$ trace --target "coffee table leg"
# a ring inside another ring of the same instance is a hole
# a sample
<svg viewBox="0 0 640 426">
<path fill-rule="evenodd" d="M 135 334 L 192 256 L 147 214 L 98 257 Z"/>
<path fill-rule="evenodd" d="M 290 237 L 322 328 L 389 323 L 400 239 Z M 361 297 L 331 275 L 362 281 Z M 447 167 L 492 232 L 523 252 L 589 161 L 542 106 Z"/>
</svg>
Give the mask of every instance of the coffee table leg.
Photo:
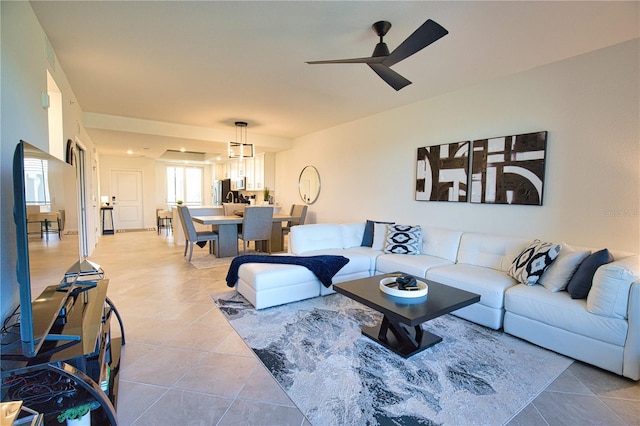
<svg viewBox="0 0 640 426">
<path fill-rule="evenodd" d="M 414 326 L 412 331 L 409 326 L 384 316 L 382 322 L 378 325 L 374 327 L 364 327 L 361 333 L 405 358 L 407 358 L 430 347 L 442 341 L 441 337 L 424 330 L 420 325 Z"/>
</svg>

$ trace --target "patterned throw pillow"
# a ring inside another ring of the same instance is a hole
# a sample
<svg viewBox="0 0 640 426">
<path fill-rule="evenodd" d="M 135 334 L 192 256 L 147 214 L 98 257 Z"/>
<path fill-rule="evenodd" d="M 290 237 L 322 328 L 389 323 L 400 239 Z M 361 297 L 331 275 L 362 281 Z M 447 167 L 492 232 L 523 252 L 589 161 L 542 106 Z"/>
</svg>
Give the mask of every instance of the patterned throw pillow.
<svg viewBox="0 0 640 426">
<path fill-rule="evenodd" d="M 419 225 L 414 226 L 406 225 L 387 225 L 387 236 L 384 249 L 384 253 L 406 254 L 414 255 L 420 253 L 420 249 L 422 242 L 422 231 Z"/>
<path fill-rule="evenodd" d="M 539 240 L 535 240 L 517 256 L 513 262 L 508 274 L 524 285 L 535 285 L 540 277 L 558 255 L 561 249 L 561 245 L 545 242 Z"/>
</svg>

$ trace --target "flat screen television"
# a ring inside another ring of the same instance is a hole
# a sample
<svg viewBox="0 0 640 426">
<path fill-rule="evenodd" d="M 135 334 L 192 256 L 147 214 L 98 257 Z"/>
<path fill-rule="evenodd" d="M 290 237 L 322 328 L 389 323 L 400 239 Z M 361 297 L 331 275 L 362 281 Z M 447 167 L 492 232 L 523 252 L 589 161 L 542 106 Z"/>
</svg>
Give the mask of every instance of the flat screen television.
<svg viewBox="0 0 640 426">
<path fill-rule="evenodd" d="M 15 150 L 13 161 L 14 221 L 16 229 L 17 255 L 16 275 L 19 290 L 20 316 L 20 336 L 23 356 L 30 358 L 35 356 L 46 339 L 66 300 L 61 298 L 60 306 L 47 306 L 47 309 L 36 309 L 38 318 L 34 318 L 34 305 L 44 302 L 37 299 L 47 286 L 57 285 L 61 291 L 72 292 L 75 286 L 67 283 L 68 273 L 74 266 L 82 263 L 79 234 L 79 198 L 77 172 L 75 167 L 35 147 L 24 141 L 20 141 Z"/>
</svg>

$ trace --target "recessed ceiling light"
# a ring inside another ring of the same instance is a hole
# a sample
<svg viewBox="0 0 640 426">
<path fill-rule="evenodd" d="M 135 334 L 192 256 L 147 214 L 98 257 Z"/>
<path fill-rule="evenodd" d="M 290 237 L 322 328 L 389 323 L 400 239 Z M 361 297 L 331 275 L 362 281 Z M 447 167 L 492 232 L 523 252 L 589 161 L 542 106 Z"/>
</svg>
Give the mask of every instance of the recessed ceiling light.
<svg viewBox="0 0 640 426">
<path fill-rule="evenodd" d="M 131 155 L 132 153 L 133 155 L 133 151 L 130 149 L 128 149 L 127 152 L 127 154 Z"/>
<path fill-rule="evenodd" d="M 184 152 L 187 150 L 184 148 L 180 148 L 180 152 Z"/>
</svg>

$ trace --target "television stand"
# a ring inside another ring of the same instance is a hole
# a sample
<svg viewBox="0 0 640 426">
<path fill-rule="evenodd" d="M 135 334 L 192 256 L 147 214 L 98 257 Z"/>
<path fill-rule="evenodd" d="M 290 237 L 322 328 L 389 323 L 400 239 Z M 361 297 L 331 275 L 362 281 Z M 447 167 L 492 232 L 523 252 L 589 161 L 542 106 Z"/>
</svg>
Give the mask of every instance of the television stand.
<svg viewBox="0 0 640 426">
<path fill-rule="evenodd" d="M 50 335 L 59 335 L 51 340 L 46 339 L 34 359 L 21 356 L 21 346 L 19 341 L 14 345 L 4 346 L 0 363 L 2 378 L 2 401 L 23 400 L 26 407 L 44 414 L 45 424 L 56 424 L 58 415 L 69 409 L 87 404 L 92 405 L 91 418 L 93 425 L 117 425 L 116 407 L 120 367 L 120 352 L 125 336 L 111 338 L 110 322 L 114 312 L 120 326 L 120 331 L 124 332 L 120 317 L 112 302 L 106 296 L 109 280 L 99 280 L 96 286 L 85 291 L 76 298 L 66 315 L 64 323 L 58 321 L 51 327 Z M 55 290 L 57 286 L 48 286 L 40 297 L 57 306 L 66 294 Z M 27 389 L 35 385 L 44 385 L 48 388 L 56 388 L 49 395 L 41 390 L 30 398 Z M 79 336 L 79 341 L 60 340 L 58 336 Z"/>
</svg>

